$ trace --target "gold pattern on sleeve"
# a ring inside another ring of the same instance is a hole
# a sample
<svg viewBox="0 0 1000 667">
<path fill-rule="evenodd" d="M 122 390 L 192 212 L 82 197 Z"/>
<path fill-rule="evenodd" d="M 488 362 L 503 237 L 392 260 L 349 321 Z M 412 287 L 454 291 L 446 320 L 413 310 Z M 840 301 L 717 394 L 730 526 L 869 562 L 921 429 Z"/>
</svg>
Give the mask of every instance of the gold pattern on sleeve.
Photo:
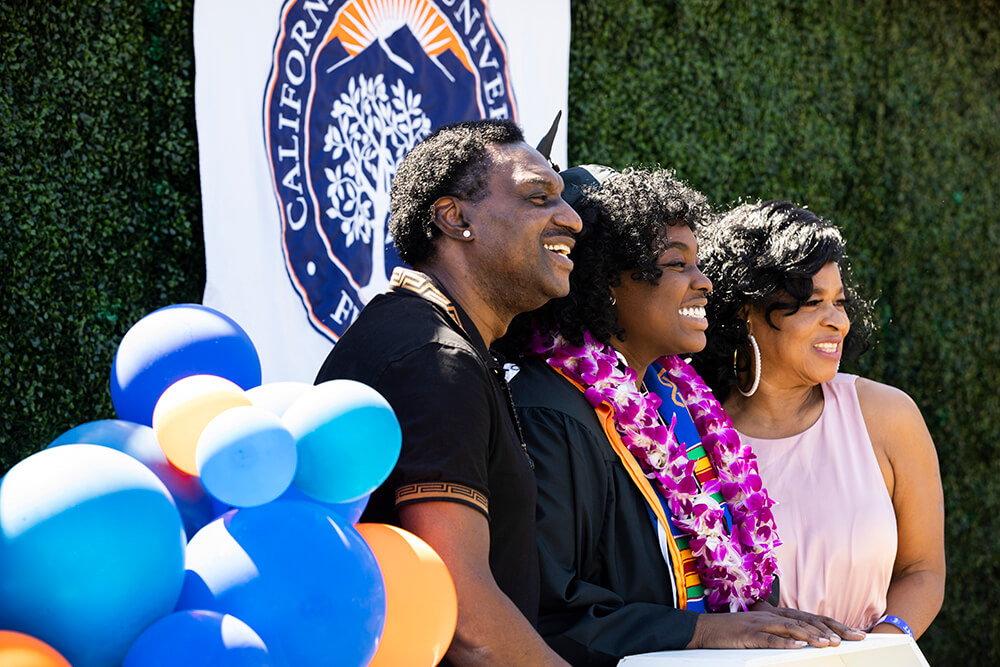
<svg viewBox="0 0 1000 667">
<path fill-rule="evenodd" d="M 444 501 L 457 502 L 471 506 L 480 511 L 488 517 L 488 499 L 483 493 L 464 485 L 448 482 L 423 482 L 401 486 L 395 490 L 395 503 L 397 507 L 415 502 L 436 501 Z"/>
</svg>

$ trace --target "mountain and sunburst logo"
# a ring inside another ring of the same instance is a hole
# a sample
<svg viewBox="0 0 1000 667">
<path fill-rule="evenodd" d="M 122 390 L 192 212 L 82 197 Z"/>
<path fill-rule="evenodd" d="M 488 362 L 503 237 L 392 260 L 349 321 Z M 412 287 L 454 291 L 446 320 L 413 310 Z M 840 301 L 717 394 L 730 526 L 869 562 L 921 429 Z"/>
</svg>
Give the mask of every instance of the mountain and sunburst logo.
<svg viewBox="0 0 1000 667">
<path fill-rule="evenodd" d="M 393 268 L 400 264 L 387 230 L 390 184 L 402 157 L 434 128 L 445 123 L 474 118 L 516 118 L 515 100 L 510 82 L 504 42 L 492 23 L 485 0 L 287 0 L 284 4 L 263 106 L 266 147 L 282 224 L 282 242 L 287 271 L 314 327 L 335 342 L 371 297 L 385 289 Z"/>
</svg>

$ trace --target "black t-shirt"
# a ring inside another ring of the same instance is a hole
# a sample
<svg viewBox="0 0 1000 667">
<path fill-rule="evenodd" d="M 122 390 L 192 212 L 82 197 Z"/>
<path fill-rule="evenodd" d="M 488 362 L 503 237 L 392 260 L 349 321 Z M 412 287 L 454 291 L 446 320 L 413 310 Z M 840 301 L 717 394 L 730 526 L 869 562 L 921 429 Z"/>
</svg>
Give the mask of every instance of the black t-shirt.
<svg viewBox="0 0 1000 667">
<path fill-rule="evenodd" d="M 483 512 L 489 520 L 491 570 L 498 585 L 533 625 L 537 621 L 539 576 L 535 534 L 535 482 L 529 459 L 522 447 L 500 366 L 488 351 L 471 320 L 422 274 L 408 271 L 408 291 L 395 291 L 375 297 L 343 335 L 320 369 L 316 383 L 334 379 L 352 379 L 374 387 L 392 406 L 403 430 L 400 458 L 387 480 L 372 495 L 361 521 L 399 524 L 395 508 L 404 504 L 428 501 L 456 501 Z"/>
</svg>

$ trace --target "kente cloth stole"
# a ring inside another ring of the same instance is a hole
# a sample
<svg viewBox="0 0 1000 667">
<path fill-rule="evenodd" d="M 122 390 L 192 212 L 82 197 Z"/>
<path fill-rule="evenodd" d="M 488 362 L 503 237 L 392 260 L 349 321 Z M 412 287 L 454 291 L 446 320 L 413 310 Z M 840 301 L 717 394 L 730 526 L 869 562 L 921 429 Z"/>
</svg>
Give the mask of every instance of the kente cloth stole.
<svg viewBox="0 0 1000 667">
<path fill-rule="evenodd" d="M 658 411 L 666 424 L 670 424 L 674 416 L 678 417 L 673 429 L 678 441 L 684 445 L 689 460 L 695 461 L 695 476 L 700 488 L 709 481 L 717 478 L 717 473 L 701 443 L 701 437 L 691 417 L 685 402 L 677 387 L 670 379 L 665 369 L 655 361 L 646 371 L 643 380 L 648 391 L 660 397 L 661 405 Z M 688 598 L 688 609 L 704 612 L 704 587 L 695 568 L 695 558 L 689 546 L 690 538 L 685 532 L 675 526 L 665 500 L 657 492 L 657 497 L 667 517 L 670 530 L 680 552 Z M 722 505 L 727 533 L 731 530 L 733 523 L 732 515 L 721 494 L 717 492 L 711 496 Z M 659 533 L 663 527 L 653 513 L 649 513 Z"/>
</svg>

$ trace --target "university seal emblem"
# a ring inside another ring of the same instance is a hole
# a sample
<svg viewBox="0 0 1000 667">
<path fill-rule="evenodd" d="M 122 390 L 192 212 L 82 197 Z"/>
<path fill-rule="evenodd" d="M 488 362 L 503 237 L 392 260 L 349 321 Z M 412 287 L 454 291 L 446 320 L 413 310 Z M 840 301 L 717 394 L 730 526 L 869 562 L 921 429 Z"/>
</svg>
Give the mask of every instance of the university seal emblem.
<svg viewBox="0 0 1000 667">
<path fill-rule="evenodd" d="M 390 184 L 402 157 L 438 125 L 470 118 L 516 118 L 515 105 L 502 38 L 493 25 L 484 0 L 287 0 L 283 6 L 264 103 L 265 140 L 281 222 L 283 252 L 289 278 L 300 296 L 312 326 L 335 342 L 371 297 L 386 289 L 393 268 L 400 264 L 387 230 Z"/>
</svg>

